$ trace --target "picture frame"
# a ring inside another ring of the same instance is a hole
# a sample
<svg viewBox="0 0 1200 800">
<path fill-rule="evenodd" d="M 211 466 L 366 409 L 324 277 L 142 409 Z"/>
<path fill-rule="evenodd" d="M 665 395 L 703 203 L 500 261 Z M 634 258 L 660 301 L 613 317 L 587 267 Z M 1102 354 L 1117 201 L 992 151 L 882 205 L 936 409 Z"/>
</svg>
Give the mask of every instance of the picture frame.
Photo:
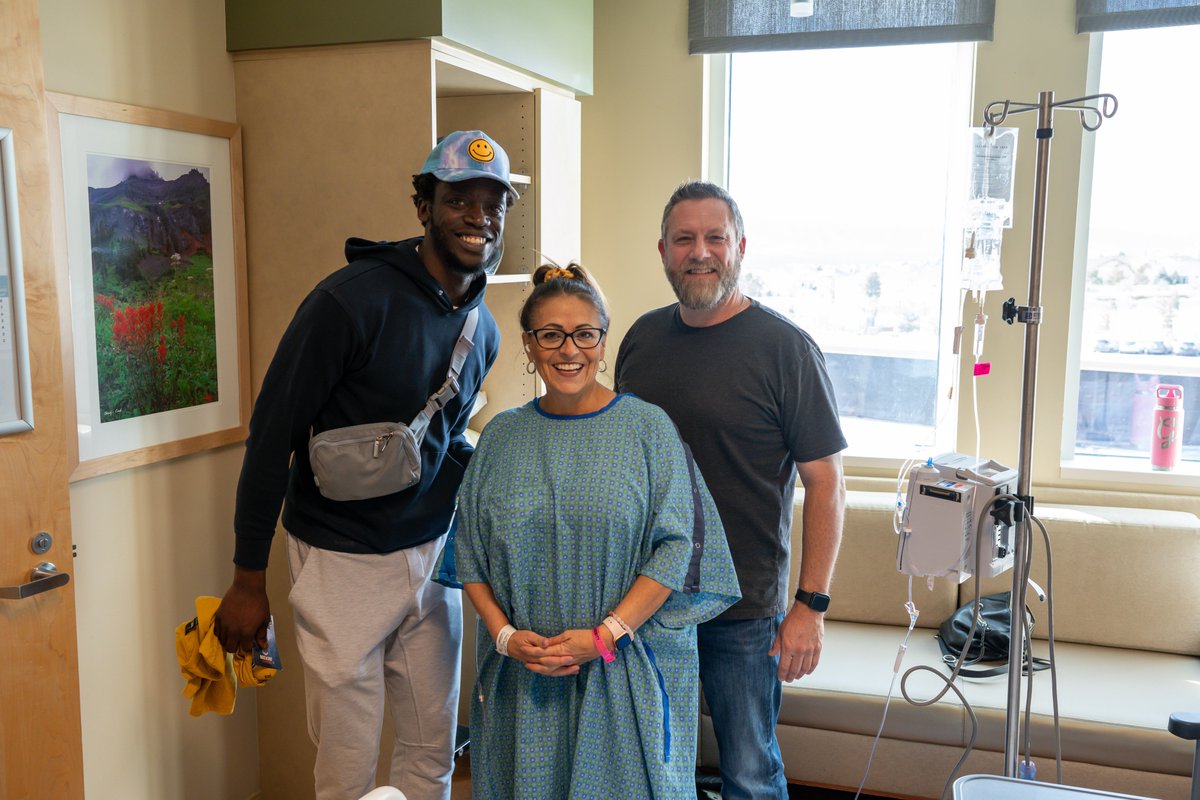
<svg viewBox="0 0 1200 800">
<path fill-rule="evenodd" d="M 73 482 L 245 440 L 250 410 L 246 259 L 240 126 L 236 124 L 162 110 L 47 92 L 58 238 L 66 257 L 60 273 L 70 291 L 63 323 L 68 392 L 74 399 Z"/>
<path fill-rule="evenodd" d="M 0 436 L 30 431 L 34 428 L 32 395 L 29 367 L 27 326 L 25 309 L 15 152 L 12 129 L 0 126 Z"/>
</svg>

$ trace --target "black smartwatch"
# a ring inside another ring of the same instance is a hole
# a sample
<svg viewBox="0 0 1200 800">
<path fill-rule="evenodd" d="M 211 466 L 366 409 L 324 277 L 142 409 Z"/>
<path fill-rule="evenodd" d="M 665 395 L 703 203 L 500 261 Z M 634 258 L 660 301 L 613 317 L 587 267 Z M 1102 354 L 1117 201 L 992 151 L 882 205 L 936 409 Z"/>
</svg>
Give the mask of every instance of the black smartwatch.
<svg viewBox="0 0 1200 800">
<path fill-rule="evenodd" d="M 830 595 L 820 592 L 808 592 L 798 588 L 795 598 L 796 602 L 803 604 L 815 611 L 819 613 L 824 613 L 828 609 L 830 602 Z"/>
</svg>

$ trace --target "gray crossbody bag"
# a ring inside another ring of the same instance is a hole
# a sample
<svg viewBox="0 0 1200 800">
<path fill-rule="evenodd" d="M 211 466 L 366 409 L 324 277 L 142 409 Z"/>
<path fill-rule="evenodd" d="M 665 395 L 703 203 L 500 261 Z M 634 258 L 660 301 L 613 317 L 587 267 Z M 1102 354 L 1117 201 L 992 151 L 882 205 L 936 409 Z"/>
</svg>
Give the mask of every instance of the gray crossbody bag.
<svg viewBox="0 0 1200 800">
<path fill-rule="evenodd" d="M 310 437 L 308 451 L 315 482 L 321 494 L 331 500 L 344 501 L 369 499 L 402 491 L 416 484 L 421 478 L 421 445 L 431 419 L 459 392 L 458 378 L 466 359 L 473 347 L 473 339 L 478 320 L 478 307 L 469 312 L 454 348 L 445 382 L 429 399 L 417 417 L 409 424 L 398 422 L 369 423 L 332 429 Z"/>
</svg>

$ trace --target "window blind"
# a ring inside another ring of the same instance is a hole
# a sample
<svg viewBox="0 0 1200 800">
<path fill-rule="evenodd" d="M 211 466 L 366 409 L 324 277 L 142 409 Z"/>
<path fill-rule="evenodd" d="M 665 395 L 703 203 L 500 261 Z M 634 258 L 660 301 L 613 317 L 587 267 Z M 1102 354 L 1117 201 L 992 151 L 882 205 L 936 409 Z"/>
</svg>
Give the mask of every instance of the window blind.
<svg viewBox="0 0 1200 800">
<path fill-rule="evenodd" d="M 1076 31 L 1082 33 L 1195 24 L 1200 24 L 1200 0 L 1077 0 Z"/>
<path fill-rule="evenodd" d="M 689 0 L 689 54 L 831 48 L 992 40 L 996 0 L 890 0 L 886 2 L 864 2 L 860 0 L 813 0 L 802 2 L 787 0 Z M 811 13 L 807 16 L 792 16 L 794 6 L 800 14 Z"/>
</svg>

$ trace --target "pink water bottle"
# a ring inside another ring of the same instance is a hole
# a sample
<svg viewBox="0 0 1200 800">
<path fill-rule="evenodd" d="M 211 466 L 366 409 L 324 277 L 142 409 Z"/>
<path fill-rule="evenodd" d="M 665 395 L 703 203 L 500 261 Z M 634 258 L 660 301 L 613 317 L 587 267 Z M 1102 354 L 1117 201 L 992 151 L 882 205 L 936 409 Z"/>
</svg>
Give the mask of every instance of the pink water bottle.
<svg viewBox="0 0 1200 800">
<path fill-rule="evenodd" d="M 1172 470 L 1178 465 L 1181 451 L 1184 415 L 1182 386 L 1170 384 L 1158 384 L 1155 391 L 1157 403 L 1153 415 L 1153 422 L 1151 442 L 1151 465 L 1153 470 Z"/>
</svg>

